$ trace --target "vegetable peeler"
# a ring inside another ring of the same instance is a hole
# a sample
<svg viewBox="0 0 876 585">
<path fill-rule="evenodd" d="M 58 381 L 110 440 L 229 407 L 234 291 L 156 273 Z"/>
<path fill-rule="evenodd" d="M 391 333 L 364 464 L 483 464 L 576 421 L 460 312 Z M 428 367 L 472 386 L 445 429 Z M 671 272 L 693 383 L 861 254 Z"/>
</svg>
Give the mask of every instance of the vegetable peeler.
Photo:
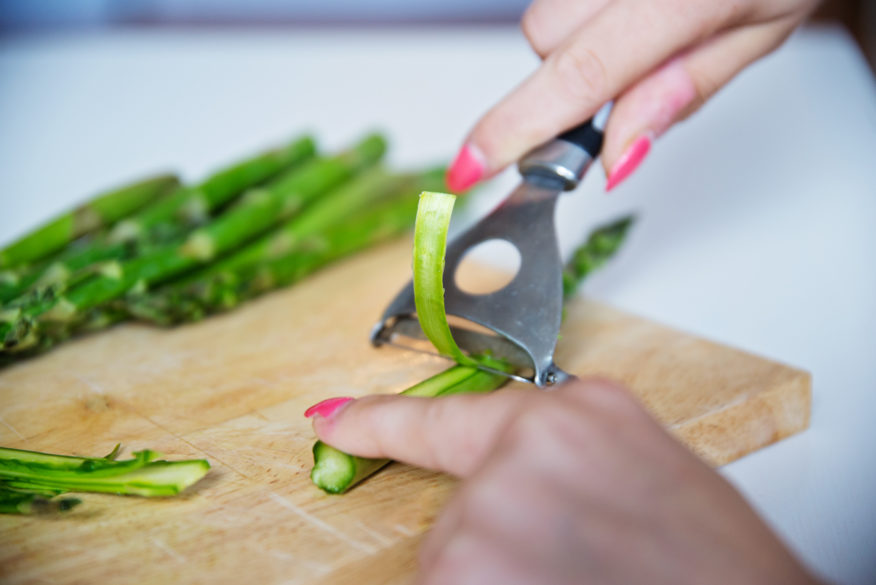
<svg viewBox="0 0 876 585">
<path fill-rule="evenodd" d="M 602 146 L 604 129 L 611 105 L 607 104 L 590 120 L 531 151 L 518 162 L 522 183 L 488 215 L 448 243 L 443 277 L 446 313 L 484 327 L 488 332 L 478 331 L 469 327 L 451 326 L 454 338 L 462 350 L 472 354 L 489 352 L 519 368 L 519 374 L 505 374 L 515 379 L 546 388 L 564 381 L 571 376 L 556 365 L 553 358 L 562 318 L 562 266 L 554 218 L 556 203 L 561 193 L 575 189 L 599 154 Z M 516 247 L 520 256 L 520 267 L 513 279 L 503 288 L 488 294 L 470 294 L 456 286 L 455 274 L 460 262 L 468 250 L 483 242 L 495 239 L 505 240 Z M 413 285 L 410 281 L 390 303 L 370 334 L 374 346 L 391 345 L 422 351 L 414 341 L 425 339 L 416 317 Z"/>
</svg>

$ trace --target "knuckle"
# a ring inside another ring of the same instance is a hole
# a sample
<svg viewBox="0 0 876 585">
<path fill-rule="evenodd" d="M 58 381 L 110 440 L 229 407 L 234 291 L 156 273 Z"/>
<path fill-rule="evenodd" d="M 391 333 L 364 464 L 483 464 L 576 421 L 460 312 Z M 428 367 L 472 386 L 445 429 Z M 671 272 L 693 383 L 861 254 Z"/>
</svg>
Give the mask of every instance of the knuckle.
<svg viewBox="0 0 876 585">
<path fill-rule="evenodd" d="M 542 18 L 537 7 L 537 3 L 532 3 L 526 10 L 521 20 L 521 31 L 531 47 L 539 56 L 544 57 L 547 51 L 541 33 L 542 27 L 540 24 Z"/>
<path fill-rule="evenodd" d="M 436 554 L 427 576 L 423 583 L 428 584 L 465 583 L 468 571 L 477 558 L 478 546 L 469 535 L 460 534 L 440 549 Z"/>
<path fill-rule="evenodd" d="M 594 104 L 602 101 L 607 93 L 608 78 L 605 64 L 596 52 L 586 47 L 575 45 L 571 45 L 555 53 L 553 59 L 553 69 L 560 83 L 561 90 L 565 92 L 570 99 L 577 103 L 588 104 Z"/>
<path fill-rule="evenodd" d="M 603 378 L 589 378 L 573 384 L 568 385 L 560 390 L 573 401 L 582 407 L 583 416 L 587 416 L 598 413 L 600 417 L 611 416 L 621 418 L 637 417 L 644 414 L 643 409 L 631 391 L 614 381 Z"/>
<path fill-rule="evenodd" d="M 504 441 L 513 450 L 518 450 L 522 447 L 527 447 L 539 442 L 552 432 L 553 426 L 552 421 L 556 415 L 553 408 L 545 401 L 539 401 L 529 407 L 520 411 L 506 430 Z"/>
<path fill-rule="evenodd" d="M 598 379 L 593 381 L 591 387 L 592 395 L 602 410 L 621 419 L 636 419 L 647 416 L 644 410 L 632 392 L 626 388 L 614 382 L 607 380 Z"/>
<path fill-rule="evenodd" d="M 446 439 L 444 429 L 453 428 L 452 423 L 453 414 L 447 405 L 451 404 L 446 400 L 434 399 L 429 401 L 424 416 L 422 428 L 426 431 L 421 434 L 433 468 L 437 467 L 443 470 L 454 470 L 455 462 L 448 459 L 449 455 L 445 445 Z"/>
<path fill-rule="evenodd" d="M 713 74 L 700 68 L 690 68 L 689 72 L 692 80 L 695 92 L 695 97 L 688 109 L 696 109 L 700 107 L 714 95 L 720 88 L 723 84 Z"/>
<path fill-rule="evenodd" d="M 490 481 L 479 481 L 469 484 L 461 495 L 460 504 L 461 514 L 460 521 L 460 525 L 464 526 L 475 527 L 483 523 L 485 519 L 489 518 L 495 506 L 497 494 L 502 492 L 501 491 L 501 486 L 494 486 Z"/>
</svg>

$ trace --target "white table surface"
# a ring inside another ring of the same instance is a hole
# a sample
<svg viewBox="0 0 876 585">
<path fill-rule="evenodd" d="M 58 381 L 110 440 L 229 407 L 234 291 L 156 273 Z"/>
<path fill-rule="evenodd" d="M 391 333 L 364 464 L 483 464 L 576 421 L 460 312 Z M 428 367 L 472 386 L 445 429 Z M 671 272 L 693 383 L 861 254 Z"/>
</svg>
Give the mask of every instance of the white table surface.
<svg viewBox="0 0 876 585">
<path fill-rule="evenodd" d="M 559 217 L 566 249 L 595 222 L 629 209 L 642 217 L 621 256 L 586 286 L 589 295 L 650 318 L 807 369 L 813 373 L 814 399 L 811 429 L 722 469 L 809 564 L 829 578 L 846 583 L 874 583 L 876 574 L 876 269 L 876 83 L 851 40 L 838 28 L 802 31 L 777 53 L 745 72 L 693 119 L 660 140 L 639 172 L 608 197 L 601 171 L 593 172 L 579 193 L 564 199 Z M 475 117 L 537 65 L 520 34 L 511 28 L 353 31 L 142 32 L 0 39 L 0 240 L 8 240 L 46 216 L 99 189 L 154 170 L 171 168 L 194 180 L 218 164 L 311 128 L 327 147 L 340 146 L 371 126 L 386 129 L 393 140 L 392 162 L 418 164 L 449 158 Z M 513 183 L 508 173 L 487 188 L 473 207 L 483 209 Z"/>
</svg>

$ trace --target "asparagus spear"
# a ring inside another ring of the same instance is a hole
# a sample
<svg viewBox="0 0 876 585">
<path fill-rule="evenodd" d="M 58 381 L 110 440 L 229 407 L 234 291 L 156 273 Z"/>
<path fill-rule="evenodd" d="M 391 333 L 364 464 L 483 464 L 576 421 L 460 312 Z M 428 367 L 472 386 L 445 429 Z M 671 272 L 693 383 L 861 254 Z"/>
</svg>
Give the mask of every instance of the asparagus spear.
<svg viewBox="0 0 876 585">
<path fill-rule="evenodd" d="M 279 219 L 292 214 L 325 191 L 333 187 L 354 173 L 375 162 L 385 151 L 383 138 L 373 135 L 364 139 L 352 149 L 334 158 L 317 160 L 289 172 L 269 188 L 251 191 L 234 207 L 218 218 L 195 231 L 180 245 L 167 245 L 125 262 L 107 264 L 100 273 L 56 298 L 42 297 L 35 303 L 23 309 L 12 321 L 0 322 L 0 339 L 4 339 L 6 350 L 21 351 L 39 342 L 39 322 L 72 323 L 90 309 L 120 296 L 136 286 L 147 286 L 163 281 L 211 260 L 215 256 L 233 249 L 268 228 Z M 24 337 L 18 332 L 26 328 Z"/>
<path fill-rule="evenodd" d="M 128 318 L 129 313 L 110 305 L 104 305 L 90 310 L 79 320 L 74 323 L 46 323 L 38 330 L 29 322 L 15 338 L 18 342 L 14 352 L 0 352 L 0 368 L 21 360 L 43 354 L 57 345 L 71 338 L 74 334 L 89 333 L 106 329 Z M 0 339 L 0 348 L 3 348 L 3 339 Z"/>
<path fill-rule="evenodd" d="M 352 149 L 332 158 L 312 160 L 298 171 L 290 174 L 270 189 L 256 190 L 247 193 L 242 201 L 218 219 L 195 231 L 181 248 L 182 254 L 203 261 L 211 260 L 220 253 L 230 250 L 242 241 L 240 234 L 256 235 L 271 227 L 281 220 L 296 214 L 322 194 L 335 187 L 356 173 L 378 161 L 385 154 L 386 144 L 382 137 L 376 134 L 367 136 Z"/>
<path fill-rule="evenodd" d="M 289 168 L 313 156 L 316 147 L 312 138 L 306 136 L 293 141 L 285 147 L 268 151 L 213 174 L 198 186 L 181 188 L 166 199 L 151 206 L 135 216 L 118 224 L 111 233 L 110 240 L 115 242 L 154 237 L 156 233 L 174 224 L 181 219 L 184 223 L 193 224 L 205 221 L 211 212 L 245 190 L 269 179 Z"/>
<path fill-rule="evenodd" d="M 376 168 L 325 196 L 287 223 L 226 258 L 214 264 L 186 280 L 203 280 L 206 275 L 228 273 L 241 268 L 275 260 L 300 247 L 306 239 L 313 248 L 320 235 L 338 227 L 345 228 L 344 220 L 355 221 L 355 216 L 378 200 L 387 200 L 394 196 L 411 194 L 424 186 L 443 184 L 444 169 L 434 169 L 418 174 L 393 175 L 380 168 Z M 321 247 L 330 248 L 329 244 L 323 243 Z"/>
<path fill-rule="evenodd" d="M 4 248 L 0 252 L 0 268 L 9 268 L 36 261 L 59 250 L 80 236 L 112 224 L 138 210 L 151 201 L 178 186 L 178 179 L 171 175 L 160 175 L 104 193 L 68 212 L 57 217 Z"/>
<path fill-rule="evenodd" d="M 101 262 L 114 259 L 121 259 L 132 254 L 136 248 L 129 243 L 110 244 L 99 241 L 92 242 L 80 248 L 74 247 L 62 253 L 53 260 L 34 267 L 26 271 L 16 279 L 15 284 L 4 287 L 0 286 L 0 303 L 10 303 L 32 291 L 40 291 L 47 287 L 55 287 L 56 291 L 75 283 L 74 276 L 86 276 L 83 272 L 86 268 L 92 267 Z M 21 299 L 18 304 L 22 303 Z"/>
<path fill-rule="evenodd" d="M 618 251 L 635 219 L 634 215 L 627 215 L 611 222 L 600 226 L 593 230 L 585 243 L 576 249 L 564 268 L 563 275 L 563 290 L 565 299 L 571 297 L 583 281 L 590 273 L 604 265 Z"/>
</svg>

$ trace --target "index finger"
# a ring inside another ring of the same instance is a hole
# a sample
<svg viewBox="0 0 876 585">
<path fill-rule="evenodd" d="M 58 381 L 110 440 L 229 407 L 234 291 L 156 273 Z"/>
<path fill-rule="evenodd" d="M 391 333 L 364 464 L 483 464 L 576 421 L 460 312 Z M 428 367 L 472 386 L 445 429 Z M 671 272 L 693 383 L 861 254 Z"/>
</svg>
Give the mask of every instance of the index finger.
<svg viewBox="0 0 876 585">
<path fill-rule="evenodd" d="M 319 416 L 314 418 L 313 427 L 320 440 L 338 449 L 361 457 L 394 459 L 420 467 L 446 472 L 458 476 L 465 476 L 475 470 L 494 442 L 495 438 L 527 397 L 528 391 L 509 389 L 486 395 L 459 395 L 435 398 L 424 398 L 405 396 L 371 396 L 351 401 L 334 415 L 327 418 Z"/>
</svg>

